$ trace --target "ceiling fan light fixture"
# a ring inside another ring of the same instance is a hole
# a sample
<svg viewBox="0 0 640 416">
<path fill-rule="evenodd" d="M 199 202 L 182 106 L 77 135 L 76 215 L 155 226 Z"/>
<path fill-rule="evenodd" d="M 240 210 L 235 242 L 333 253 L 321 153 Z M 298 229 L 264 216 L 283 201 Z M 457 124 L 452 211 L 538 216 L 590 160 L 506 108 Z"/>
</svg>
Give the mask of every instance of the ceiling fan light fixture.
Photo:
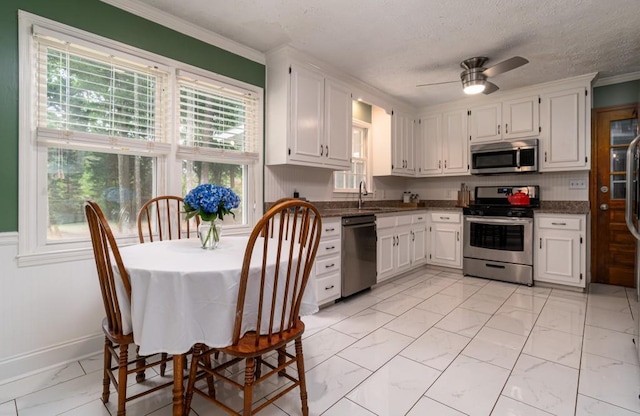
<svg viewBox="0 0 640 416">
<path fill-rule="evenodd" d="M 467 83 L 463 83 L 463 90 L 465 94 L 472 95 L 482 93 L 485 89 L 486 86 L 484 81 L 482 80 L 475 80 Z"/>
</svg>

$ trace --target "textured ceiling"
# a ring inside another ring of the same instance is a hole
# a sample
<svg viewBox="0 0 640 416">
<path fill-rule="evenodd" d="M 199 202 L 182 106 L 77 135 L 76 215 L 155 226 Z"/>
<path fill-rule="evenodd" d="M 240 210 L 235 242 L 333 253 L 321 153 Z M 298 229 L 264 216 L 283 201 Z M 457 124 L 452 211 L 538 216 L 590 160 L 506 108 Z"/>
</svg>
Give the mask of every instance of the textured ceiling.
<svg viewBox="0 0 640 416">
<path fill-rule="evenodd" d="M 490 79 L 503 90 L 595 72 L 605 77 L 640 71 L 640 25 L 639 0 L 316 0 L 142 0 L 142 2 L 262 52 L 287 44 L 311 55 L 405 102 L 421 107 L 465 98 L 460 83 L 416 88 L 417 84 L 459 80 L 459 62 L 469 57 L 488 56 L 487 67 L 517 54 L 530 60 L 529 64 Z"/>
</svg>

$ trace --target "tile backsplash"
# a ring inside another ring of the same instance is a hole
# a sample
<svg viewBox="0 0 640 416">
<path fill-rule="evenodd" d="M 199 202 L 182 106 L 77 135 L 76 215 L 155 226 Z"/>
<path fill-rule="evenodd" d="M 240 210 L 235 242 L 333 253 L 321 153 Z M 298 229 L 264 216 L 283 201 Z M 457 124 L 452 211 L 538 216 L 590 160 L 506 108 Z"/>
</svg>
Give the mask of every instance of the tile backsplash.
<svg viewBox="0 0 640 416">
<path fill-rule="evenodd" d="M 367 184 L 369 190 L 375 191 L 365 199 L 372 200 L 401 200 L 404 190 L 419 194 L 421 200 L 455 200 L 461 183 L 465 183 L 473 192 L 474 186 L 495 185 L 539 185 L 542 201 L 589 201 L 589 171 L 574 171 L 572 172 L 562 172 L 482 176 L 465 176 L 424 178 L 374 177 L 372 184 Z M 349 201 L 358 199 L 355 193 L 337 193 L 333 191 L 333 171 L 325 169 L 294 166 L 266 166 L 265 171 L 265 201 L 273 201 L 286 196 L 292 196 L 294 191 L 298 191 L 301 196 L 313 201 Z M 582 180 L 587 184 L 586 189 L 569 189 L 569 180 Z"/>
</svg>

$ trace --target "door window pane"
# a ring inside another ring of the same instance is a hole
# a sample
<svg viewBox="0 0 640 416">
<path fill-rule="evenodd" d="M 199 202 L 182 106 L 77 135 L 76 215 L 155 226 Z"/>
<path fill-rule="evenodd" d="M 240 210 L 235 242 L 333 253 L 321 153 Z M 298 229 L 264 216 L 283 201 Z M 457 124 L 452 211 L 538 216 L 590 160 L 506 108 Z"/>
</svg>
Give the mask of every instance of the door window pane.
<svg viewBox="0 0 640 416">
<path fill-rule="evenodd" d="M 611 175 L 611 181 L 610 186 L 611 190 L 610 199 L 625 199 L 626 195 L 626 183 L 625 179 L 626 175 L 625 174 L 619 175 Z"/>
<path fill-rule="evenodd" d="M 611 148 L 610 151 L 611 158 L 610 159 L 610 172 L 624 172 L 626 168 L 626 154 L 627 148 Z"/>
<path fill-rule="evenodd" d="M 618 120 L 610 122 L 610 136 L 612 145 L 616 145 L 629 144 L 637 134 L 637 129 L 638 125 L 637 123 L 637 119 L 633 118 L 633 119 Z"/>
</svg>

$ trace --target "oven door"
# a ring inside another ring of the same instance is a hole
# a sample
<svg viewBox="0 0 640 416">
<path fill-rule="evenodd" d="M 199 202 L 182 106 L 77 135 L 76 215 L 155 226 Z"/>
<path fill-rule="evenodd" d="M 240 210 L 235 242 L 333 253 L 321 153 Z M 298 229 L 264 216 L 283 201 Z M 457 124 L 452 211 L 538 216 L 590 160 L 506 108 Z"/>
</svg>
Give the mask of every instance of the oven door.
<svg viewBox="0 0 640 416">
<path fill-rule="evenodd" d="M 527 265 L 533 265 L 533 218 L 528 218 L 464 216 L 464 236 L 463 257 L 468 258 Z"/>
</svg>

